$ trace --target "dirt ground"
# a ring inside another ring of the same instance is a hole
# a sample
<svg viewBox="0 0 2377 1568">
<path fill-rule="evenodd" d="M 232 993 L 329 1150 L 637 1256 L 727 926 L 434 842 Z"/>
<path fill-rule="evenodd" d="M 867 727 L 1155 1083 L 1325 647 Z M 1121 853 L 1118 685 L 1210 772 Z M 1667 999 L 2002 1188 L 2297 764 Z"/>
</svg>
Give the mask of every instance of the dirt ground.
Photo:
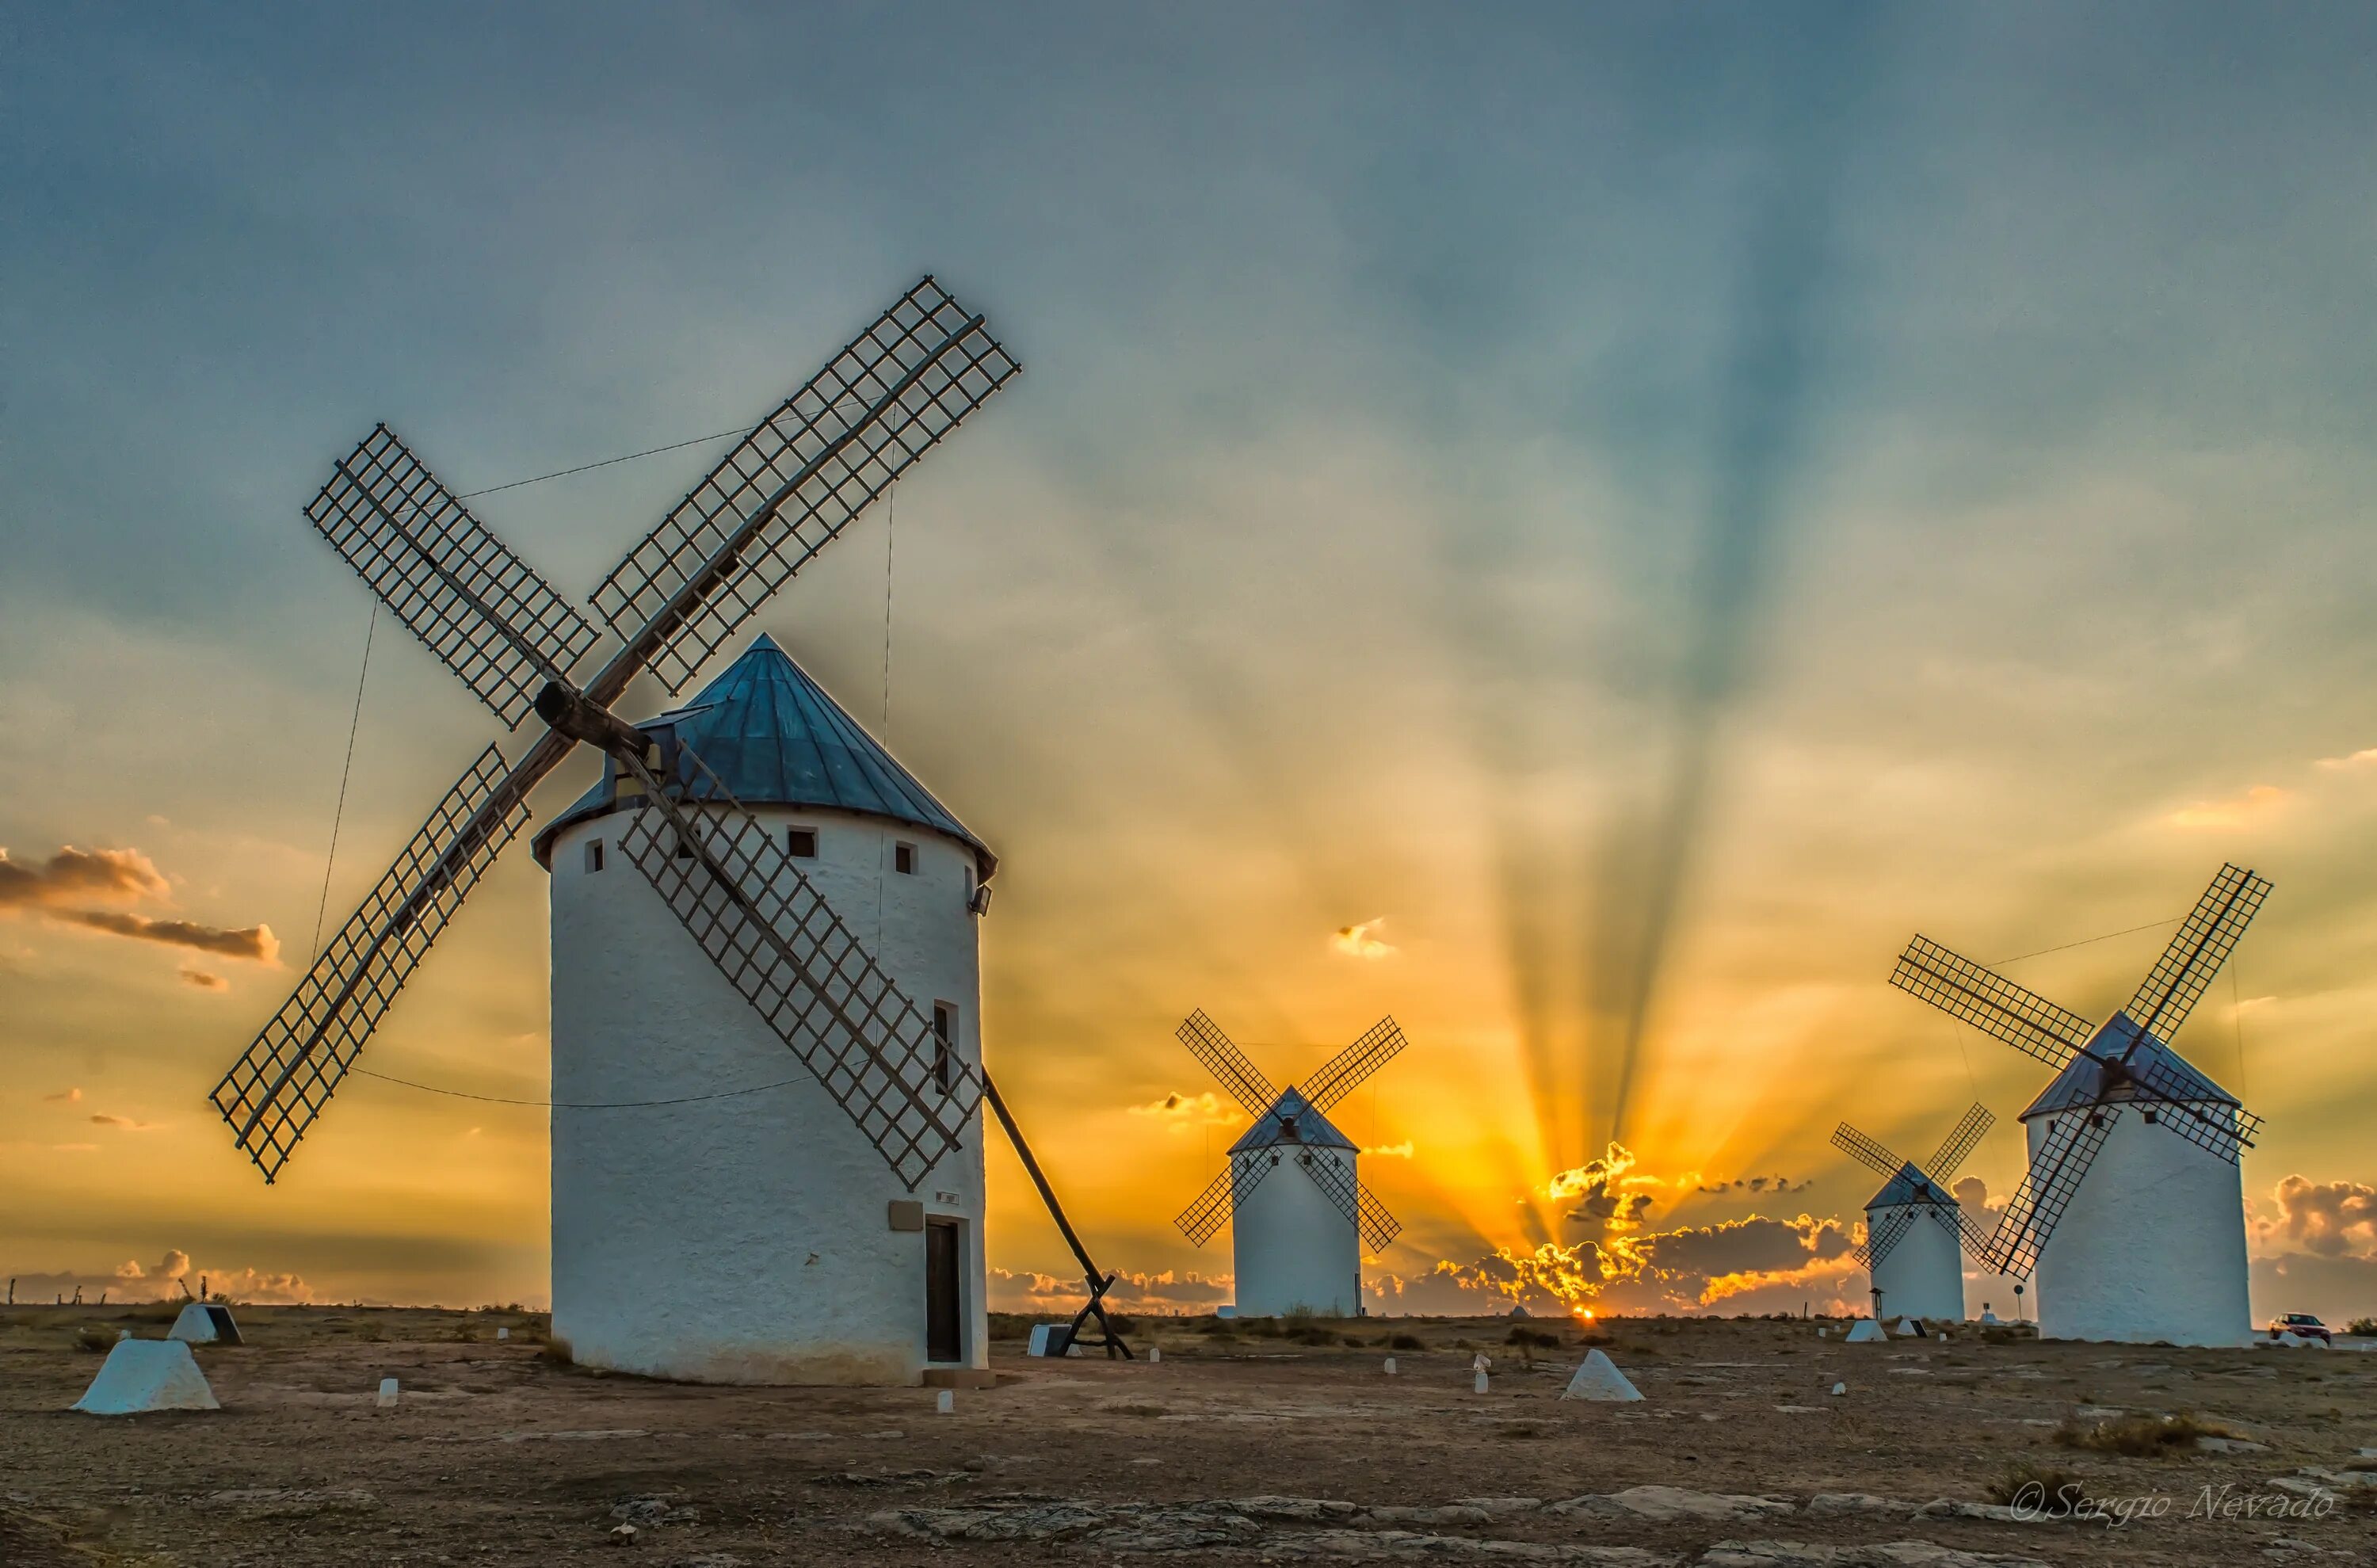
<svg viewBox="0 0 2377 1568">
<path fill-rule="evenodd" d="M 1362 1320 L 1282 1337 L 1197 1320 L 1142 1320 L 1137 1345 L 1162 1347 L 1161 1363 L 1026 1359 L 1020 1339 L 995 1344 L 996 1389 L 956 1391 L 953 1414 L 937 1415 L 934 1390 L 715 1389 L 598 1375 L 545 1359 L 533 1315 L 310 1308 L 240 1310 L 246 1346 L 197 1350 L 223 1411 L 102 1419 L 68 1412 L 102 1361 L 76 1339 L 163 1334 L 163 1308 L 0 1311 L 0 1564 L 537 1563 L 587 1558 L 679 1565 L 1334 1560 L 1691 1565 L 1716 1568 L 2377 1562 L 2377 1358 L 2351 1349 L 2203 1351 L 1989 1340 L 1959 1324 L 1950 1338 L 1851 1346 L 1807 1323 L 1626 1319 L 1589 1327 L 1499 1320 Z M 2208 1452 L 2191 1435 L 2142 1457 L 2070 1442 L 2125 1416 L 2183 1412 L 2259 1448 Z M 1641 1404 L 1584 1404 L 1558 1398 L 1589 1334 L 1646 1395 Z M 2128 1520 L 2009 1517 L 2001 1504 L 2028 1466 L 2055 1491 L 2132 1513 Z M 1475 1351 L 1494 1358 L 1489 1392 L 1472 1391 Z M 402 1381 L 399 1408 L 376 1407 L 382 1376 Z"/>
</svg>

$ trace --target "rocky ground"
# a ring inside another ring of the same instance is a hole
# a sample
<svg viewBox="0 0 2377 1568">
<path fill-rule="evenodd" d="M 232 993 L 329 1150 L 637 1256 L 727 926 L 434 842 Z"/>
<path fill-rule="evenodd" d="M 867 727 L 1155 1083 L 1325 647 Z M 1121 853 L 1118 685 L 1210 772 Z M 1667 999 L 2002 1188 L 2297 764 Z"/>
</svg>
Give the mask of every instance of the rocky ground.
<svg viewBox="0 0 2377 1568">
<path fill-rule="evenodd" d="M 1958 1326 L 1951 1338 L 1851 1347 L 1805 1323 L 1626 1320 L 1590 1329 L 1647 1397 L 1634 1406 L 1559 1401 L 1586 1335 L 1571 1325 L 1495 1320 L 1359 1321 L 1279 1337 L 1192 1320 L 1144 1325 L 1161 1364 L 1026 1360 L 1017 1339 L 996 1344 L 997 1389 L 957 1392 L 952 1414 L 937 1415 L 932 1390 L 715 1390 L 597 1375 L 546 1359 L 532 1315 L 305 1308 L 241 1311 L 247 1346 L 198 1351 L 222 1412 L 105 1419 L 66 1412 L 101 1363 L 97 1349 L 119 1324 L 161 1335 L 159 1309 L 0 1311 L 0 1564 L 541 1562 L 580 1558 L 676 1565 L 1262 1561 L 1876 1568 L 2377 1562 L 2377 1357 L 2348 1350 L 2196 1351 L 1992 1340 Z M 2117 1517 L 2027 1517 L 2060 1494 Z M 1495 1359 L 1489 1392 L 1472 1392 L 1475 1351 Z M 401 1380 L 398 1408 L 376 1407 L 381 1377 Z"/>
</svg>

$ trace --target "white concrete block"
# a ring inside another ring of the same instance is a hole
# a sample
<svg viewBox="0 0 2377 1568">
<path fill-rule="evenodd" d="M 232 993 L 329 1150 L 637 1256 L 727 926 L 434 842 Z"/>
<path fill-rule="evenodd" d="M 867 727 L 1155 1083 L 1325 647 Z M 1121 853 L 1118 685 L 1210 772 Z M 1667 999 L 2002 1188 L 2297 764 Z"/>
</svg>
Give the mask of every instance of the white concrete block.
<svg viewBox="0 0 2377 1568">
<path fill-rule="evenodd" d="M 400 1401 L 400 1380 L 393 1376 L 383 1378 L 379 1382 L 376 1399 L 377 1406 L 384 1409 L 396 1407 Z"/>
<path fill-rule="evenodd" d="M 937 1392 L 936 1402 L 936 1414 L 946 1415 L 954 1413 L 954 1394 L 952 1390 L 944 1388 Z"/>
<path fill-rule="evenodd" d="M 88 1390 L 71 1408 L 88 1414 L 110 1416 L 172 1410 L 216 1410 L 220 1406 L 186 1343 L 175 1340 L 142 1340 L 125 1338 L 114 1344 Z"/>
</svg>

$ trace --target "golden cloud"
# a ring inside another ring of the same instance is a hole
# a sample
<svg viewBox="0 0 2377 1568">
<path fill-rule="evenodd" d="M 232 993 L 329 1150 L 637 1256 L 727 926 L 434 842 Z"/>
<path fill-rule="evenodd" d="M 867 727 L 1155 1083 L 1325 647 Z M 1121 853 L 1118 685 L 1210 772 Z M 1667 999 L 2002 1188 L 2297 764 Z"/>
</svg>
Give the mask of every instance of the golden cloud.
<svg viewBox="0 0 2377 1568">
<path fill-rule="evenodd" d="M 277 961 L 280 945 L 268 926 L 227 929 L 179 919 L 158 919 L 127 911 L 78 907 L 83 901 L 130 903 L 165 899 L 171 886 L 151 861 L 136 849 L 84 851 L 68 844 L 42 864 L 14 862 L 0 847 L 0 912 L 31 909 L 53 920 L 129 938 L 267 964 Z"/>
<path fill-rule="evenodd" d="M 221 976 L 199 970 L 185 968 L 179 972 L 179 976 L 185 983 L 200 989 L 217 992 L 226 991 L 229 987 L 228 982 Z"/>
<path fill-rule="evenodd" d="M 1155 1101 L 1126 1107 L 1129 1115 L 1170 1120 L 1175 1131 L 1192 1124 L 1223 1125 L 1234 1123 L 1241 1118 L 1237 1107 L 1212 1091 L 1188 1095 L 1173 1092 Z"/>
<path fill-rule="evenodd" d="M 1399 951 L 1374 934 L 1386 919 L 1384 916 L 1340 928 L 1330 938 L 1330 946 L 1339 952 L 1365 960 L 1380 960 Z"/>
<path fill-rule="evenodd" d="M 223 929 L 181 920 L 157 920 L 133 913 L 82 910 L 52 911 L 53 917 L 132 939 L 181 946 L 221 955 L 264 963 L 276 962 L 280 944 L 267 925 L 239 929 Z"/>
<path fill-rule="evenodd" d="M 2255 1221 L 2256 1239 L 2265 1242 L 2283 1241 L 2321 1257 L 2377 1257 L 2377 1188 L 2352 1181 L 2314 1182 L 2298 1174 L 2284 1177 L 2272 1191 L 2278 1213 L 2274 1218 Z"/>
<path fill-rule="evenodd" d="M 0 847 L 0 908 L 51 906 L 75 900 L 93 898 L 128 902 L 164 897 L 169 884 L 151 861 L 137 850 L 82 851 L 68 844 L 43 863 L 30 865 L 13 861 L 5 847 Z"/>
</svg>

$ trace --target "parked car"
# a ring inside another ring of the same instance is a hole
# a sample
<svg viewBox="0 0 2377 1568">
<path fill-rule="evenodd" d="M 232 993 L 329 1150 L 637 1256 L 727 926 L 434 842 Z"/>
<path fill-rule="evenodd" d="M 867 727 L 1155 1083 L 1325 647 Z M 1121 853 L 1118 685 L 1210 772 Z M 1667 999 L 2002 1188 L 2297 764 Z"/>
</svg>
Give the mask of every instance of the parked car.
<svg viewBox="0 0 2377 1568">
<path fill-rule="evenodd" d="M 2291 1334 L 2300 1338 L 2314 1339 L 2333 1345 L 2332 1331 L 2316 1316 L 2304 1313 L 2287 1313 L 2274 1321 L 2270 1327 L 2270 1336 L 2275 1339 L 2285 1334 Z"/>
</svg>

